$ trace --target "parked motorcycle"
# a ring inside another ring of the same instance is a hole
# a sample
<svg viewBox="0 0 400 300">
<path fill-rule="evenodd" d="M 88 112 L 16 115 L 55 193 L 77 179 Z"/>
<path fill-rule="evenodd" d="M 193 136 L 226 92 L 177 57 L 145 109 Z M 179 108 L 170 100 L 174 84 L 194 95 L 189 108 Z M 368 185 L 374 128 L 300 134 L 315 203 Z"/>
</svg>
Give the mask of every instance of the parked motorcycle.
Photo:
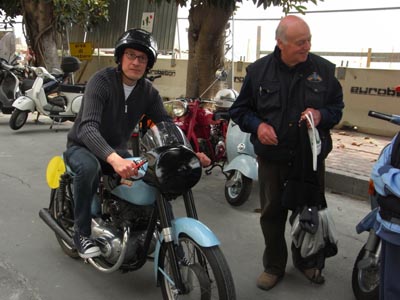
<svg viewBox="0 0 400 300">
<path fill-rule="evenodd" d="M 229 119 L 229 115 L 227 111 L 224 107 L 219 107 L 217 102 L 213 99 L 204 99 L 203 96 L 217 81 L 226 79 L 227 75 L 226 71 L 222 70 L 218 70 L 216 75 L 216 79 L 211 84 L 198 98 L 181 98 L 165 101 L 164 105 L 166 109 L 173 118 L 175 123 L 181 128 L 190 142 L 195 152 L 204 152 L 211 160 L 211 164 L 206 170 L 206 174 L 211 174 L 212 170 L 216 167 L 223 169 L 224 164 L 226 160 L 226 151 L 225 140 Z"/>
<path fill-rule="evenodd" d="M 15 100 L 16 99 L 25 93 L 25 91 L 31 88 L 33 84 L 34 80 L 30 78 L 31 68 L 28 66 L 24 66 L 17 64 L 14 62 L 8 63 L 5 59 L 0 58 L 0 111 L 4 114 L 11 114 L 14 109 L 12 105 Z"/>
<path fill-rule="evenodd" d="M 369 232 L 367 241 L 366 242 L 361 249 L 354 264 L 352 274 L 352 289 L 357 300 L 368 300 L 379 299 L 380 271 L 380 265 L 381 243 L 380 238 L 375 234 L 374 225 L 379 208 L 377 201 L 377 194 L 374 188 L 374 184 L 372 180 L 370 180 L 368 193 L 369 193 L 371 205 L 371 212 L 360 221 L 356 228 L 358 234 L 367 231 Z M 372 117 L 388 121 L 397 125 L 400 125 L 400 115 L 387 114 L 373 111 L 371 111 L 367 114 Z"/>
<path fill-rule="evenodd" d="M 15 108 L 10 118 L 9 123 L 10 127 L 14 130 L 20 129 L 26 122 L 29 112 L 38 112 L 37 120 L 41 114 L 50 117 L 53 121 L 50 127 L 51 128 L 55 122 L 74 121 L 79 111 L 85 86 L 81 85 L 66 83 L 73 73 L 79 70 L 80 62 L 76 57 L 64 57 L 61 64 L 62 74 L 57 77 L 50 73 L 43 67 L 39 67 L 35 68 L 36 78 L 31 89 L 27 90 L 25 94 L 14 101 L 12 106 Z"/>
<path fill-rule="evenodd" d="M 125 272 L 138 270 L 148 261 L 154 261 L 154 273 L 156 282 L 161 288 L 163 299 L 176 299 L 180 297 L 203 299 L 217 299 L 232 300 L 236 299 L 234 284 L 229 267 L 219 246 L 220 242 L 214 233 L 205 225 L 198 220 L 194 199 L 191 189 L 201 178 L 202 167 L 195 153 L 190 149 L 190 145 L 181 130 L 172 123 L 160 123 L 148 130 L 140 143 L 145 152 L 142 157 L 133 157 L 132 160 L 141 165 L 135 178 L 122 179 L 115 174 L 103 174 L 97 196 L 93 201 L 92 236 L 101 250 L 101 256 L 87 259 L 89 263 L 100 272 L 111 273 L 119 270 Z M 54 232 L 62 250 L 70 257 L 77 258 L 78 255 L 72 239 L 74 232 L 74 214 L 73 186 L 74 175 L 65 164 L 62 157 L 57 156 L 50 161 L 47 170 L 47 180 L 51 190 L 50 207 L 41 209 L 39 215 Z M 174 217 L 172 200 L 184 200 L 187 217 Z"/>
</svg>

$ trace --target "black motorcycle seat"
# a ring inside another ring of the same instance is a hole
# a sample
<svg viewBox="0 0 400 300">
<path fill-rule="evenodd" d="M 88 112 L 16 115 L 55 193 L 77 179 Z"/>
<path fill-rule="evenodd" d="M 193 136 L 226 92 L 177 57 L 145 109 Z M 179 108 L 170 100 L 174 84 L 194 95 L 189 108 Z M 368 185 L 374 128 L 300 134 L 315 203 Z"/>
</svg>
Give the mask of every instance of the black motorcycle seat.
<svg viewBox="0 0 400 300">
<path fill-rule="evenodd" d="M 213 120 L 229 120 L 230 118 L 229 112 L 227 111 L 215 111 L 213 115 Z"/>
</svg>

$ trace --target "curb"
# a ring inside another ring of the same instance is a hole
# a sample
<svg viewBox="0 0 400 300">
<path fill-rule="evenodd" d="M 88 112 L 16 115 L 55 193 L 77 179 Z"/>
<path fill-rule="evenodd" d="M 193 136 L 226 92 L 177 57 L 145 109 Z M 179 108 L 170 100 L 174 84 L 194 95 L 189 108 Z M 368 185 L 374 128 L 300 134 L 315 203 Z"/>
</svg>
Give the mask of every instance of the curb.
<svg viewBox="0 0 400 300">
<path fill-rule="evenodd" d="M 358 198 L 362 200 L 369 200 L 368 189 L 369 181 L 368 177 L 342 172 L 339 170 L 327 169 L 326 171 L 325 182 L 326 188 L 335 193 L 346 194 L 346 195 Z"/>
</svg>

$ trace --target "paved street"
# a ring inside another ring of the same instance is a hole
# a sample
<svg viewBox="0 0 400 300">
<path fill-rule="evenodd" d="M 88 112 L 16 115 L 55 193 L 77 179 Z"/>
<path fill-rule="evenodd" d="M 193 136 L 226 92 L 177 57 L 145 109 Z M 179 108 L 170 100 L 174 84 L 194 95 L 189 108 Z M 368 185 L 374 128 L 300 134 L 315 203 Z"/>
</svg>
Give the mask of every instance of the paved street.
<svg viewBox="0 0 400 300">
<path fill-rule="evenodd" d="M 78 299 L 95 300 L 161 299 L 160 289 L 155 286 L 151 261 L 138 271 L 124 274 L 118 272 L 107 275 L 98 272 L 80 260 L 74 260 L 63 254 L 52 232 L 41 220 L 38 215 L 39 209 L 48 205 L 49 191 L 45 181 L 45 173 L 47 162 L 55 155 L 60 155 L 65 148 L 66 135 L 71 123 L 66 123 L 57 127 L 58 131 L 49 130 L 49 120 L 41 117 L 43 123 L 35 124 L 31 115 L 27 124 L 18 131 L 12 131 L 8 124 L 8 117 L 0 114 L 0 206 L 0 300 L 72 300 Z M 272 290 L 267 292 L 259 290 L 255 285 L 256 278 L 262 270 L 261 259 L 263 248 L 263 241 L 259 224 L 259 214 L 254 210 L 258 208 L 257 184 L 255 184 L 250 200 L 238 209 L 228 205 L 224 198 L 224 177 L 217 169 L 211 176 L 204 175 L 202 181 L 193 189 L 200 220 L 211 228 L 220 239 L 222 249 L 230 266 L 235 282 L 237 298 L 241 300 L 253 299 L 318 300 L 354 299 L 351 288 L 351 274 L 355 258 L 367 236 L 355 234 L 355 225 L 369 210 L 368 203 L 337 194 L 327 193 L 330 210 L 336 223 L 339 241 L 339 253 L 334 257 L 327 260 L 324 272 L 327 282 L 322 286 L 311 285 L 301 274 L 292 267 L 290 259 L 283 281 Z M 182 211 L 182 203 L 176 201 L 177 211 Z"/>
</svg>

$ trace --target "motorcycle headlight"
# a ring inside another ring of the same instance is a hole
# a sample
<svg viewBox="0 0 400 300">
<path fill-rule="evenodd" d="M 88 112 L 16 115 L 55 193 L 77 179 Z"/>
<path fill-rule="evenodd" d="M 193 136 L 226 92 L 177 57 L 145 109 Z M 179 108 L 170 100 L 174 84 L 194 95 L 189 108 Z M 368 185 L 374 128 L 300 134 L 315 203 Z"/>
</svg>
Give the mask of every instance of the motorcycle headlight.
<svg viewBox="0 0 400 300">
<path fill-rule="evenodd" d="M 181 117 L 186 114 L 187 110 L 187 102 L 184 100 L 174 99 L 176 100 L 172 100 L 166 101 L 164 102 L 164 106 L 171 117 Z"/>
</svg>

